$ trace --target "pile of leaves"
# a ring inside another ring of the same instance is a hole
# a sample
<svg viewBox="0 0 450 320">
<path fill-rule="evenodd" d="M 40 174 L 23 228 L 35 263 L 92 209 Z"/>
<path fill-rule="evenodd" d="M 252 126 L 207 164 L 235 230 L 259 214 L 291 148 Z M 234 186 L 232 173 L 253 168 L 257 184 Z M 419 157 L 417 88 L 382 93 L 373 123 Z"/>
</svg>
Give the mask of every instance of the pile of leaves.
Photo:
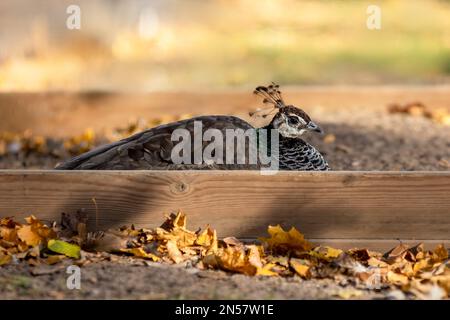
<svg viewBox="0 0 450 320">
<path fill-rule="evenodd" d="M 150 260 L 156 262 L 171 264 L 180 264 L 201 269 L 213 269 L 244 274 L 250 276 L 300 277 L 304 279 L 319 278 L 333 279 L 342 285 L 351 284 L 362 290 L 400 289 L 407 294 L 420 299 L 439 298 L 448 298 L 450 294 L 450 268 L 449 251 L 442 245 L 438 245 L 433 251 L 425 250 L 422 243 L 412 247 L 401 244 L 384 254 L 364 249 L 353 249 L 345 251 L 327 246 L 313 245 L 297 229 L 284 230 L 280 225 L 267 227 L 269 236 L 253 243 L 244 243 L 233 237 L 219 239 L 215 230 L 208 226 L 203 230 L 192 231 L 187 228 L 186 215 L 180 212 L 170 215 L 162 225 L 154 229 L 137 229 L 133 226 L 102 232 L 87 232 L 87 215 L 81 211 L 74 215 L 63 214 L 60 224 L 45 225 L 33 216 L 28 217 L 25 224 L 21 224 L 10 218 L 5 218 L 0 221 L 0 266 L 24 261 L 34 266 L 42 263 L 53 264 L 68 258 L 74 259 L 74 263 L 81 265 L 88 262 L 85 255 L 89 252 L 106 252 Z M 358 295 L 354 291 L 350 296 Z"/>
<path fill-rule="evenodd" d="M 450 112 L 445 108 L 432 108 L 434 109 L 428 107 L 424 104 L 420 102 L 413 102 L 402 105 L 398 104 L 392 104 L 388 106 L 388 111 L 393 114 L 397 113 L 411 115 L 411 116 L 422 117 L 430 119 L 438 123 L 445 125 L 450 126 Z"/>
<path fill-rule="evenodd" d="M 148 120 L 139 119 L 130 121 L 126 125 L 112 129 L 95 131 L 88 128 L 79 134 L 62 138 L 58 138 L 49 136 L 37 135 L 30 130 L 26 130 L 21 133 L 4 131 L 0 133 L 0 169 L 7 169 L 34 168 L 38 169 L 45 168 L 53 168 L 60 162 L 88 151 L 98 146 L 122 139 L 130 136 L 136 133 L 164 123 L 180 120 L 191 116 L 187 114 L 176 116 L 164 116 Z"/>
<path fill-rule="evenodd" d="M 22 133 L 4 132 L 0 132 L 0 157 L 5 156 L 21 156 L 23 159 L 33 154 L 41 156 L 46 156 L 58 159 L 63 159 L 84 153 L 99 145 L 119 140 L 128 137 L 133 134 L 158 125 L 191 117 L 192 116 L 188 114 L 176 116 L 165 116 L 149 120 L 139 119 L 130 121 L 125 126 L 99 132 L 95 132 L 89 127 L 80 134 L 64 138 L 56 138 L 33 134 L 31 130 L 26 130 Z"/>
<path fill-rule="evenodd" d="M 90 129 L 86 129 L 82 134 L 64 139 L 58 139 L 50 137 L 46 137 L 39 135 L 34 135 L 30 130 L 20 133 L 4 132 L 0 133 L 0 156 L 20 156 L 24 158 L 33 154 L 43 156 L 47 156 L 55 158 L 64 158 L 88 151 L 97 144 L 103 142 L 104 140 L 100 141 L 96 140 L 94 132 Z"/>
</svg>

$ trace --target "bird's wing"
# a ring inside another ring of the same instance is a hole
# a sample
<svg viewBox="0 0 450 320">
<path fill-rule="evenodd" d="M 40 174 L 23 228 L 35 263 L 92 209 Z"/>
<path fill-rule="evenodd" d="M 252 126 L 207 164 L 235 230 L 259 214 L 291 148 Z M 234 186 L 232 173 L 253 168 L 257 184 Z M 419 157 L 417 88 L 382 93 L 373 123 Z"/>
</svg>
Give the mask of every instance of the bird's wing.
<svg viewBox="0 0 450 320">
<path fill-rule="evenodd" d="M 241 129 L 245 130 L 253 128 L 250 124 L 239 118 L 231 116 L 201 116 L 164 125 L 159 126 L 136 134 L 125 139 L 105 145 L 99 147 L 69 160 L 57 166 L 55 169 L 64 170 L 79 170 L 102 169 L 106 170 L 149 169 L 162 168 L 173 165 L 171 158 L 172 149 L 177 142 L 171 141 L 172 133 L 175 129 L 185 129 L 190 132 L 193 141 L 194 137 L 194 121 L 200 121 L 202 125 L 202 130 L 201 134 L 208 129 L 217 129 L 221 131 L 224 137 L 226 129 Z M 202 149 L 209 143 L 202 140 Z M 191 148 L 191 153 L 194 154 L 194 148 Z"/>
</svg>

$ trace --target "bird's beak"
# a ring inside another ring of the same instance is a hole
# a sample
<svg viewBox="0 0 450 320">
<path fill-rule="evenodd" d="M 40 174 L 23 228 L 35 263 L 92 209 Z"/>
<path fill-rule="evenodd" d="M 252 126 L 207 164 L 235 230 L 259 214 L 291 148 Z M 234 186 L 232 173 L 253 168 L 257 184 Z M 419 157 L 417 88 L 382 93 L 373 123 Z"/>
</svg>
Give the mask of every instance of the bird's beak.
<svg viewBox="0 0 450 320">
<path fill-rule="evenodd" d="M 315 122 L 310 121 L 307 126 L 307 128 L 310 132 L 311 131 L 317 132 L 323 134 L 321 133 L 325 133 L 324 132 L 319 126 L 314 123 Z"/>
</svg>

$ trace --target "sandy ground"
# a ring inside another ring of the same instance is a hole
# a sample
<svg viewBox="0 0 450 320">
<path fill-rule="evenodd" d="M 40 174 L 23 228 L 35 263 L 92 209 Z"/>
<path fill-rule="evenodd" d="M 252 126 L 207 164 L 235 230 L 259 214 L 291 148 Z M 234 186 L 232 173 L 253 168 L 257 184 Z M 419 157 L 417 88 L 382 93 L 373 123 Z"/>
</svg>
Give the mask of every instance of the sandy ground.
<svg viewBox="0 0 450 320">
<path fill-rule="evenodd" d="M 68 275 L 66 272 L 67 262 L 59 265 L 31 267 L 24 263 L 17 265 L 10 265 L 0 268 L 0 299 L 284 299 L 379 299 L 406 298 L 400 291 L 374 291 L 356 289 L 352 282 L 339 284 L 329 279 L 323 279 L 303 280 L 297 276 L 289 278 L 269 277 L 251 277 L 239 274 L 233 274 L 220 271 L 200 270 L 182 265 L 164 265 L 131 258 L 120 258 L 114 262 L 106 261 L 85 265 L 81 270 L 81 289 L 68 289 L 66 283 Z"/>
<path fill-rule="evenodd" d="M 344 112 L 332 115 L 324 114 L 319 119 L 327 134 L 333 134 L 336 138 L 333 143 L 325 143 L 323 138 L 318 136 L 310 136 L 307 140 L 323 152 L 333 170 L 380 170 L 384 171 L 397 170 L 450 170 L 450 126 L 445 126 L 424 118 L 378 112 L 363 111 L 357 115 Z"/>
</svg>

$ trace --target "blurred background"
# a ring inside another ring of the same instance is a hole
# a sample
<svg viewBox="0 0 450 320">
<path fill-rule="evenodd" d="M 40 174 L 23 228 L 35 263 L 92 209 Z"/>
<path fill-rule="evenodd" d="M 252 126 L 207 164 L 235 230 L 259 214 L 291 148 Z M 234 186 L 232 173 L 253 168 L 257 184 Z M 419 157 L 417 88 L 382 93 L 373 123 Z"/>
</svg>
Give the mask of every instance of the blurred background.
<svg viewBox="0 0 450 320">
<path fill-rule="evenodd" d="M 251 88 L 258 84 L 274 81 L 289 85 L 346 84 L 436 84 L 450 83 L 450 1 L 439 0 L 389 1 L 368 1 L 334 0 L 312 1 L 280 0 L 93 0 L 0 0 L 0 91 L 106 90 L 130 92 L 227 89 L 236 87 Z M 382 12 L 382 30 L 368 30 L 366 26 L 367 7 L 372 4 L 380 5 Z M 81 6 L 81 30 L 66 29 L 67 8 L 71 3 Z"/>
</svg>

